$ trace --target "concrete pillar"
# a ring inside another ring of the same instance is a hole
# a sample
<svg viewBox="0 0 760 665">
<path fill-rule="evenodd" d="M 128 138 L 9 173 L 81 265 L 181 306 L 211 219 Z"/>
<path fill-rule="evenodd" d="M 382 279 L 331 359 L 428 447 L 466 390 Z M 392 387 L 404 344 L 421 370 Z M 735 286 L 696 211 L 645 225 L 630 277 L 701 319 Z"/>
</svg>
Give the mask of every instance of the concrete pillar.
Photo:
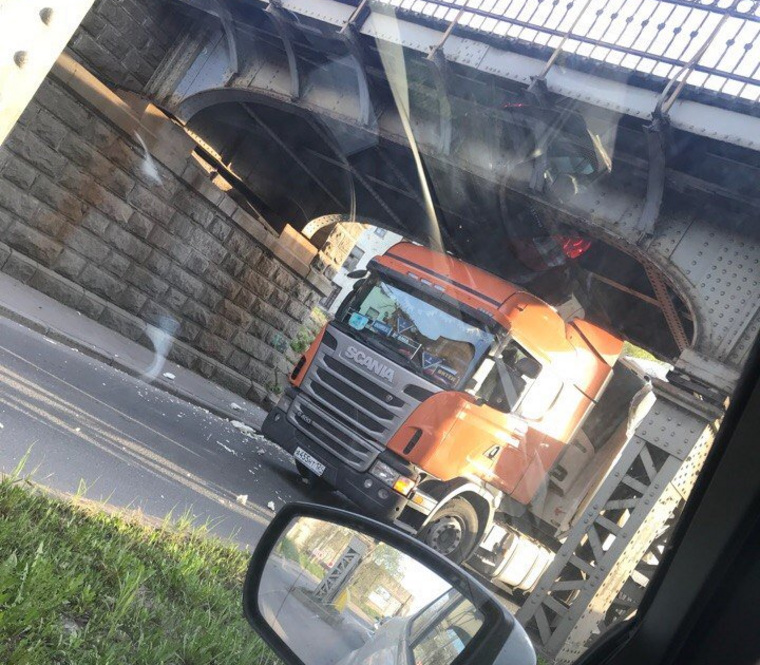
<svg viewBox="0 0 760 665">
<path fill-rule="evenodd" d="M 0 0 L 0 145 L 4 142 L 11 130 L 92 5 L 95 0 Z"/>
</svg>

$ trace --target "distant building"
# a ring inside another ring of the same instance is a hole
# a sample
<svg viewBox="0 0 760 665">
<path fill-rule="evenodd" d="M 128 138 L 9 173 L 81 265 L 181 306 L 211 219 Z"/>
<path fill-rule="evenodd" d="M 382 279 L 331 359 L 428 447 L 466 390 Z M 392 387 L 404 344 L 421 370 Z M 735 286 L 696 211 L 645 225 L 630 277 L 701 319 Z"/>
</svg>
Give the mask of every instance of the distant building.
<svg viewBox="0 0 760 665">
<path fill-rule="evenodd" d="M 368 227 L 359 237 L 344 263 L 332 279 L 335 289 L 320 303 L 333 315 L 346 295 L 350 292 L 355 280 L 348 278 L 347 274 L 352 271 L 364 268 L 372 258 L 383 253 L 389 248 L 402 240 L 402 236 L 379 227 Z"/>
</svg>

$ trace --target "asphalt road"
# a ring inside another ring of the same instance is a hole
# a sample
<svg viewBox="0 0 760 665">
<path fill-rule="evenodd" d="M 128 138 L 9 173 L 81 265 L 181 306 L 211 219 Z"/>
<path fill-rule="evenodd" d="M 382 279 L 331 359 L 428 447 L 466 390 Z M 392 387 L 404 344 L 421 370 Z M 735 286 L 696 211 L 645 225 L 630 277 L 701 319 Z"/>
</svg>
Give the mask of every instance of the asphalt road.
<svg viewBox="0 0 760 665">
<path fill-rule="evenodd" d="M 273 501 L 276 510 L 289 501 L 304 500 L 338 503 L 341 499 L 329 494 L 313 495 L 301 481 L 290 456 L 259 435 L 246 434 L 222 419 L 15 323 L 1 319 L 0 330 L 0 472 L 11 473 L 28 452 L 24 473 L 39 483 L 70 494 L 86 488 L 86 498 L 140 511 L 157 518 L 190 512 L 199 524 L 209 521 L 215 534 L 248 546 L 254 545 L 274 512 L 266 505 Z M 242 414 L 241 420 L 255 421 L 260 414 Z M 236 496 L 248 494 L 247 505 L 238 504 Z"/>
</svg>

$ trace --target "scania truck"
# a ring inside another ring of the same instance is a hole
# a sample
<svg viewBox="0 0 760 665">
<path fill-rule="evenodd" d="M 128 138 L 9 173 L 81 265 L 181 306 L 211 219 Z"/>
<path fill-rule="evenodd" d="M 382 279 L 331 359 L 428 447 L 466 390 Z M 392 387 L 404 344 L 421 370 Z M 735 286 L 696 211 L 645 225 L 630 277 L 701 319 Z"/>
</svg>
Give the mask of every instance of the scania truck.
<svg viewBox="0 0 760 665">
<path fill-rule="evenodd" d="M 373 259 L 359 275 L 350 294 L 293 369 L 288 389 L 264 422 L 263 434 L 292 454 L 301 474 L 339 491 L 365 512 L 417 534 L 427 544 L 457 562 L 465 562 L 498 585 L 530 591 L 632 433 L 628 405 L 647 388 L 645 380 L 619 360 L 623 340 L 582 319 L 566 320 L 551 306 L 512 283 L 444 254 L 404 241 Z"/>
</svg>

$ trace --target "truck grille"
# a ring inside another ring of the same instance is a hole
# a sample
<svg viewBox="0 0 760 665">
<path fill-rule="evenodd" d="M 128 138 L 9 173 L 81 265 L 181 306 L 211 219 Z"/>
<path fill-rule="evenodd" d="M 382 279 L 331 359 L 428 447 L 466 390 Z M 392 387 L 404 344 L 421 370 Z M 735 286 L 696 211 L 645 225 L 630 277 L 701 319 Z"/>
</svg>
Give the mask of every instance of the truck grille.
<svg viewBox="0 0 760 665">
<path fill-rule="evenodd" d="M 301 385 L 301 390 L 294 400 L 288 413 L 289 421 L 311 439 L 354 468 L 364 471 L 368 469 L 392 436 L 420 402 L 416 395 L 429 396 L 438 391 L 437 387 L 411 372 L 384 359 L 383 363 L 394 368 L 394 376 L 392 382 L 382 379 L 347 358 L 344 353 L 351 345 L 365 350 L 362 345 L 330 325 L 325 334 L 324 340 Z M 381 359 L 381 355 L 366 348 L 365 352 Z"/>
</svg>

